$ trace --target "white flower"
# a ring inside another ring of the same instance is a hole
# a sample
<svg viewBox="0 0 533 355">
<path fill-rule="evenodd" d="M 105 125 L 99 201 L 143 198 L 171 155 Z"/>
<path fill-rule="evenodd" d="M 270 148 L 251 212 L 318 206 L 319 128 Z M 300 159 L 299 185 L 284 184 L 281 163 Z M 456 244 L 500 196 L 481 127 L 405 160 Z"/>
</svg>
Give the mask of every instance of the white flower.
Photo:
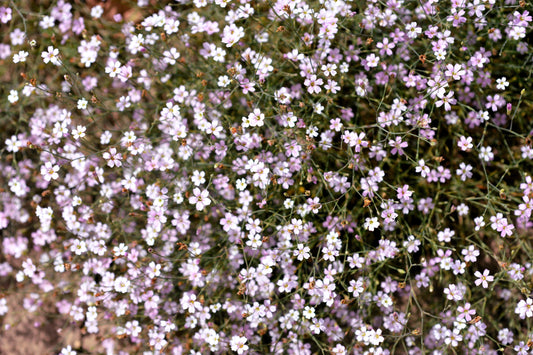
<svg viewBox="0 0 533 355">
<path fill-rule="evenodd" d="M 10 93 L 8 97 L 8 101 L 13 104 L 17 102 L 19 98 L 19 96 L 17 90 L 10 90 Z"/>
<path fill-rule="evenodd" d="M 497 84 L 497 89 L 501 90 L 505 90 L 508 85 L 509 87 L 509 83 L 506 78 L 507 77 L 503 77 L 496 80 Z"/>
<path fill-rule="evenodd" d="M 488 147 L 481 147 L 480 149 L 479 158 L 487 162 L 492 161 L 494 158 L 494 152 L 493 154 L 492 149 L 489 145 Z"/>
<path fill-rule="evenodd" d="M 407 25 L 405 29 L 406 29 L 407 35 L 408 37 L 413 39 L 417 37 L 421 32 L 422 34 L 422 28 L 417 26 L 417 23 L 415 22 L 411 22 L 411 23 Z"/>
<path fill-rule="evenodd" d="M 222 77 L 221 75 L 218 79 L 217 85 L 220 87 L 227 87 L 231 82 L 231 81 L 228 76 L 224 75 Z"/>
<path fill-rule="evenodd" d="M 72 206 L 74 207 L 80 205 L 81 205 L 82 201 L 80 197 L 78 196 L 74 196 L 72 200 Z"/>
<path fill-rule="evenodd" d="M 104 145 L 109 144 L 112 137 L 112 133 L 108 131 L 105 131 L 101 134 L 100 139 L 100 144 Z"/>
<path fill-rule="evenodd" d="M 87 252 L 87 247 L 85 241 L 77 239 L 76 239 L 70 248 L 70 250 L 76 254 L 76 255 L 80 255 L 86 252 Z"/>
<path fill-rule="evenodd" d="M 113 249 L 113 252 L 116 257 L 125 256 L 128 249 L 128 245 L 127 247 L 124 243 L 120 243 L 119 246 L 115 246 Z"/>
<path fill-rule="evenodd" d="M 59 59 L 59 51 L 58 49 L 53 47 L 54 46 L 48 46 L 48 51 L 46 51 L 42 52 L 41 57 L 43 58 L 43 62 L 46 63 L 52 62 L 51 63 L 57 66 L 59 66 L 61 63 Z"/>
<path fill-rule="evenodd" d="M 294 201 L 290 199 L 286 199 L 284 202 L 284 207 L 287 209 L 292 209 L 294 206 Z"/>
<path fill-rule="evenodd" d="M 457 207 L 457 209 L 458 215 L 463 216 L 467 215 L 469 211 L 469 207 L 466 204 L 462 203 Z"/>
<path fill-rule="evenodd" d="M 82 98 L 77 101 L 77 108 L 81 110 L 83 110 L 87 108 L 88 101 L 86 99 Z"/>
<path fill-rule="evenodd" d="M 85 135 L 86 127 L 79 125 L 74 129 L 72 130 L 72 134 L 73 138 L 77 140 L 77 139 L 85 137 Z"/>
<path fill-rule="evenodd" d="M 260 235 L 255 233 L 250 233 L 248 237 L 249 240 L 246 243 L 246 245 L 250 246 L 253 250 L 255 250 L 262 245 L 262 239 Z"/>
<path fill-rule="evenodd" d="M 95 306 L 90 306 L 87 311 L 86 314 L 86 319 L 89 321 L 96 320 L 98 314 Z"/>
<path fill-rule="evenodd" d="M 12 134 L 11 138 L 6 139 L 6 143 L 5 141 L 7 151 L 12 152 L 18 152 L 23 145 L 22 144 L 17 138 L 17 136 L 13 135 Z"/>
<path fill-rule="evenodd" d="M 16 54 L 14 54 L 13 59 L 13 61 L 14 63 L 25 62 L 27 57 L 28 57 L 29 53 L 25 51 L 20 51 Z"/>
<path fill-rule="evenodd" d="M 439 50 L 434 53 L 437 60 L 444 60 L 446 56 L 446 51 L 444 50 Z"/>
<path fill-rule="evenodd" d="M 310 248 L 300 243 L 297 246 L 298 250 L 295 250 L 294 252 L 294 256 L 296 256 L 298 260 L 303 261 L 301 260 L 308 259 L 310 256 Z"/>
<path fill-rule="evenodd" d="M 379 224 L 377 216 L 372 218 L 366 218 L 364 225 L 364 227 L 366 230 L 373 231 L 375 230 L 375 228 L 379 227 Z"/>
<path fill-rule="evenodd" d="M 205 176 L 205 172 L 204 171 L 200 171 L 196 170 L 194 172 L 193 170 L 193 175 L 191 178 L 191 180 L 195 186 L 199 186 L 204 183 L 206 182 Z"/>
<path fill-rule="evenodd" d="M 130 282 L 126 277 L 120 276 L 121 277 L 117 277 L 114 282 L 114 287 L 116 292 L 125 293 L 127 293 L 129 290 L 130 286 Z"/>
<path fill-rule="evenodd" d="M 72 348 L 69 344 L 68 346 L 62 349 L 60 355 L 76 355 L 77 353 L 76 351 L 72 350 Z"/>
<path fill-rule="evenodd" d="M 315 317 L 315 308 L 311 306 L 305 306 L 303 313 L 302 311 L 303 316 L 307 319 L 311 319 Z"/>
<path fill-rule="evenodd" d="M 5 298 L 1 298 L 0 301 L 0 316 L 2 316 L 6 314 L 8 310 L 7 302 Z"/>
<path fill-rule="evenodd" d="M 237 352 L 237 354 L 242 354 L 249 349 L 248 345 L 246 345 L 247 340 L 245 337 L 237 336 L 233 336 L 231 339 L 231 350 Z"/>
<path fill-rule="evenodd" d="M 104 9 L 99 4 L 91 9 L 91 17 L 94 17 L 92 18 L 97 19 L 101 17 L 104 11 Z"/>
<path fill-rule="evenodd" d="M 105 69 L 105 73 L 109 74 L 110 77 L 113 78 L 117 76 L 121 71 L 121 63 L 118 61 L 113 61 L 115 62 L 111 62 Z"/>
<path fill-rule="evenodd" d="M 161 265 L 159 264 L 157 264 L 153 261 L 152 260 L 148 266 L 147 271 L 147 273 L 149 278 L 152 279 L 156 277 L 160 276 L 161 272 Z"/>
<path fill-rule="evenodd" d="M 236 187 L 239 191 L 243 191 L 247 187 L 247 183 L 245 178 L 241 178 L 236 181 Z"/>
</svg>

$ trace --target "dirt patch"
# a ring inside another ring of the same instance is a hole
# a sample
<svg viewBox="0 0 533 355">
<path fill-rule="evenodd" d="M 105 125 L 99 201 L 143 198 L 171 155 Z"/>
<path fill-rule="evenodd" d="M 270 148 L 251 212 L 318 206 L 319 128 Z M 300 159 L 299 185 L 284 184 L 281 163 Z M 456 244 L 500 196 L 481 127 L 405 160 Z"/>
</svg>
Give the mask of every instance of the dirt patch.
<svg viewBox="0 0 533 355">
<path fill-rule="evenodd" d="M 23 306 L 24 298 L 21 294 L 5 296 L 9 310 L 3 318 L 2 325 L 0 329 L 0 355 L 44 355 L 59 354 L 62 348 L 68 344 L 80 354 L 91 354 L 104 352 L 101 343 L 95 334 L 82 334 L 79 324 L 70 322 L 67 316 L 59 315 L 52 304 L 43 304 L 37 312 L 30 314 Z M 30 296 L 26 293 L 25 297 Z"/>
</svg>

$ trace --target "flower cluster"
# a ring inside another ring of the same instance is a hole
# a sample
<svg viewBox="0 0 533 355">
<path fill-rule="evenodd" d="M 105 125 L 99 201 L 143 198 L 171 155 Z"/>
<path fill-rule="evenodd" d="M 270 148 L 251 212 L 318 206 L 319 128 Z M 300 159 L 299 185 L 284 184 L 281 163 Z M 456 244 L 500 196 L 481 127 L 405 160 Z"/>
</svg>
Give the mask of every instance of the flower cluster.
<svg viewBox="0 0 533 355">
<path fill-rule="evenodd" d="M 12 1 L 0 7 L 2 103 L 0 216 L 2 243 L 0 278 L 8 286 L 0 298 L 0 319 L 7 319 L 9 300 L 16 299 L 29 314 L 40 314 L 51 308 L 70 325 L 103 340 L 91 348 L 74 348 L 62 338 L 53 353 L 68 354 L 124 351 L 147 354 L 253 354 L 282 353 L 295 354 L 495 353 L 508 349 L 524 355 L 532 349 L 533 204 L 533 127 L 530 117 L 533 97 L 527 90 L 532 70 L 530 5 L 524 1 L 467 0 L 446 2 L 401 0 L 376 1 L 314 0 L 276 1 L 184 0 L 156 3 L 141 0 L 127 6 L 116 1 L 90 7 L 86 3 L 57 0 L 48 7 Z"/>
</svg>

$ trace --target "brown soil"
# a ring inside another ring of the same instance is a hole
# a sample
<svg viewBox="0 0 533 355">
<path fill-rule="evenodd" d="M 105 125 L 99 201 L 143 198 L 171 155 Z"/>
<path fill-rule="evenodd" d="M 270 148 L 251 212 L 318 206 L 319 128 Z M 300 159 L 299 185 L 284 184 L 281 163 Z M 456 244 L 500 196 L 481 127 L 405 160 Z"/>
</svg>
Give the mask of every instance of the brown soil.
<svg viewBox="0 0 533 355">
<path fill-rule="evenodd" d="M 1 322 L 0 333 L 0 355 L 48 355 L 59 354 L 62 348 L 67 345 L 71 345 L 73 349 L 83 349 L 83 352 L 78 351 L 78 355 L 103 353 L 103 349 L 95 335 L 83 334 L 78 324 L 69 323 L 67 318 L 53 311 L 53 305 L 43 305 L 36 314 L 29 314 L 22 305 L 24 295 L 19 294 L 5 296 L 9 309 Z"/>
</svg>

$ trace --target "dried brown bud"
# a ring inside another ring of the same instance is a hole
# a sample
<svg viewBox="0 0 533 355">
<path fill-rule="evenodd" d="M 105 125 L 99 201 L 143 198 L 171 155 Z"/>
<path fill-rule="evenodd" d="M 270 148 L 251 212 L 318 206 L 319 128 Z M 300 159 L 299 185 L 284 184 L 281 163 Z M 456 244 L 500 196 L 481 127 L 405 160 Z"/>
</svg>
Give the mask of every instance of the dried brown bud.
<svg viewBox="0 0 533 355">
<path fill-rule="evenodd" d="M 371 204 L 371 200 L 367 198 L 364 199 L 364 203 L 363 207 L 367 207 Z"/>
<path fill-rule="evenodd" d="M 525 145 L 529 147 L 531 147 L 532 143 L 532 136 L 530 135 L 528 135 L 525 140 Z"/>
<path fill-rule="evenodd" d="M 352 299 L 351 301 L 350 299 L 346 297 L 340 301 L 342 302 L 340 303 L 347 305 L 351 303 L 352 303 Z"/>
<path fill-rule="evenodd" d="M 469 320 L 469 324 L 475 324 L 479 322 L 482 318 L 481 316 L 476 316 L 475 318 L 470 321 Z"/>
</svg>

